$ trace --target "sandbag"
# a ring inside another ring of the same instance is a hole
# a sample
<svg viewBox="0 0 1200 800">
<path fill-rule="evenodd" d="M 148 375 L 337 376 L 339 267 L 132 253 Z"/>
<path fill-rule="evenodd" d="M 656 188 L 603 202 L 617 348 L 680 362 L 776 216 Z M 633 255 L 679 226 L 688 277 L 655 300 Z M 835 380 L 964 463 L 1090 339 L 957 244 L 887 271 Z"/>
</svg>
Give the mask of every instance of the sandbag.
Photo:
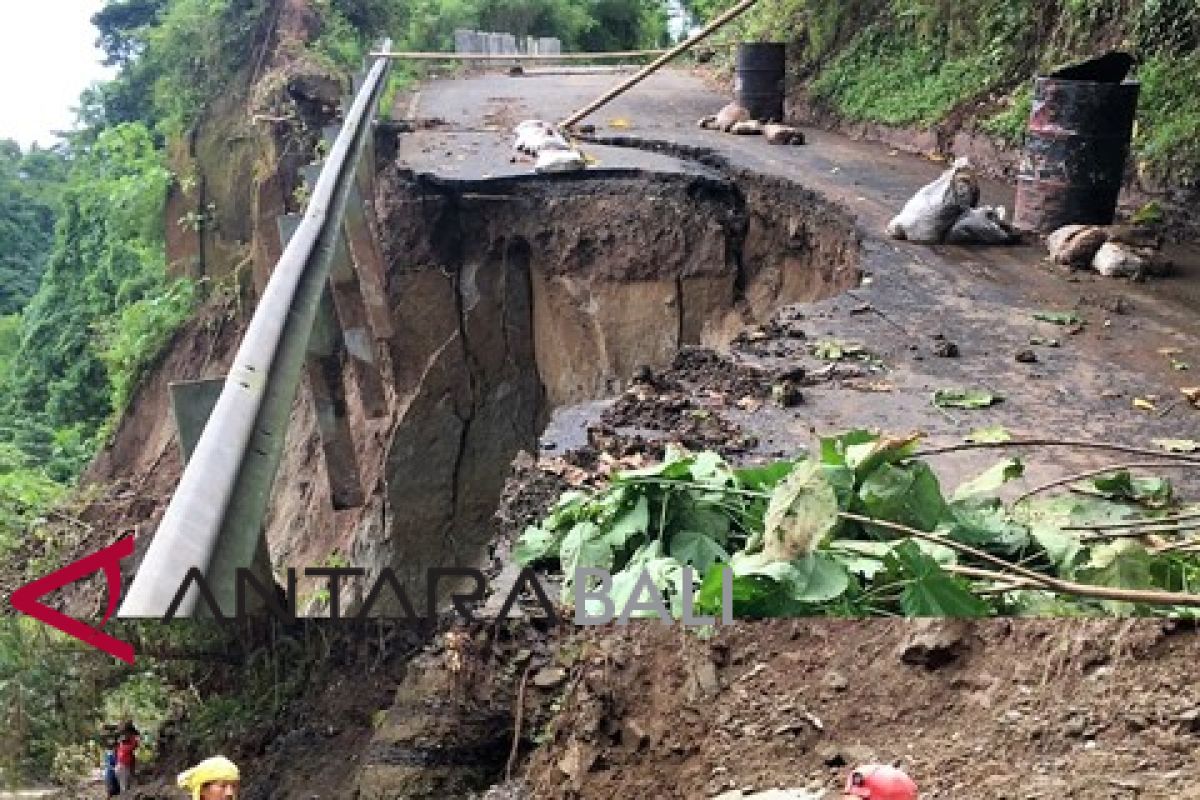
<svg viewBox="0 0 1200 800">
<path fill-rule="evenodd" d="M 968 159 L 964 157 L 958 159 L 937 179 L 919 190 L 906 204 L 899 214 L 889 222 L 886 229 L 889 236 L 918 243 L 931 244 L 941 243 L 955 223 L 965 213 L 979 204 L 980 190 L 978 181 Z"/>
<path fill-rule="evenodd" d="M 582 155 L 576 150 L 543 149 L 537 156 L 535 171 L 539 173 L 571 172 L 585 169 L 586 163 Z"/>
<path fill-rule="evenodd" d="M 775 123 L 770 123 L 765 126 L 764 132 L 767 142 L 774 145 L 801 145 L 805 144 L 805 138 L 803 132 L 794 127 Z"/>
<path fill-rule="evenodd" d="M 1146 268 L 1146 260 L 1132 249 L 1117 243 L 1109 242 L 1099 248 L 1092 261 L 1093 268 L 1101 275 L 1107 277 L 1120 277 L 1139 278 L 1144 276 Z"/>
<path fill-rule="evenodd" d="M 1105 228 L 1100 226 L 1082 225 L 1068 225 L 1055 230 L 1046 238 L 1046 245 L 1053 262 L 1063 265 L 1077 267 L 1086 267 L 1091 264 L 1096 254 L 1108 239 L 1109 235 Z"/>
<path fill-rule="evenodd" d="M 947 242 L 953 244 L 1011 244 L 1020 241 L 1020 235 L 1013 226 L 1006 221 L 1006 208 L 985 206 L 968 210 L 954 223 L 946 237 Z"/>
<path fill-rule="evenodd" d="M 553 126 L 541 120 L 529 120 L 519 124 L 514 131 L 516 138 L 514 149 L 526 155 L 536 156 L 544 150 L 558 150 L 563 151 L 570 150 L 571 146 Z"/>
<path fill-rule="evenodd" d="M 748 120 L 735 123 L 731 127 L 729 132 L 736 135 L 759 135 L 763 134 L 763 127 L 761 123 L 755 120 Z"/>
</svg>

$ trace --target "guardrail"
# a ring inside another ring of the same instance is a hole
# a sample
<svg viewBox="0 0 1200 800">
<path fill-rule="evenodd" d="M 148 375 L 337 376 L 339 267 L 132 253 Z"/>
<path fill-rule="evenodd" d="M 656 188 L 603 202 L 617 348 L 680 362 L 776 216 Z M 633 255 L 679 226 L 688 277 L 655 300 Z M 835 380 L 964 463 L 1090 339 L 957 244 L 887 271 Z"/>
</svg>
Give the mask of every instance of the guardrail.
<svg viewBox="0 0 1200 800">
<path fill-rule="evenodd" d="M 171 605 L 191 569 L 199 568 L 221 609 L 233 610 L 237 569 L 263 563 L 265 551 L 262 525 L 281 458 L 289 416 L 296 396 L 313 330 L 328 310 L 330 267 L 343 243 L 343 227 L 348 198 L 356 191 L 357 165 L 371 135 L 371 124 L 386 81 L 390 60 L 376 57 L 349 109 L 310 194 L 307 209 L 276 264 L 211 413 L 191 450 L 182 477 L 117 616 L 125 618 L 162 617 Z M 193 586 L 176 609 L 175 616 L 186 617 L 195 613 L 198 593 Z"/>
</svg>

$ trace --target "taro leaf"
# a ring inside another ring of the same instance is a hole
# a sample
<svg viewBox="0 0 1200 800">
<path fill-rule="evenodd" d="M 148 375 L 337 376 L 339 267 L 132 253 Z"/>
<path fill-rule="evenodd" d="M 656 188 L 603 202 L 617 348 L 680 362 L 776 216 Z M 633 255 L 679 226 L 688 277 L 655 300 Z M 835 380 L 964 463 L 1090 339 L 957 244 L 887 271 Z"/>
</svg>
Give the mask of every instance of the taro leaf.
<svg viewBox="0 0 1200 800">
<path fill-rule="evenodd" d="M 738 484 L 743 488 L 751 490 L 772 488 L 776 485 L 791 472 L 795 463 L 787 460 L 764 466 L 739 469 L 734 471 Z"/>
<path fill-rule="evenodd" d="M 1144 589 L 1155 588 L 1153 573 L 1155 564 L 1152 555 L 1138 542 L 1128 539 L 1123 539 L 1094 549 L 1088 563 L 1077 571 L 1076 579 L 1088 584 L 1129 589 Z M 1106 601 L 1102 604 L 1113 613 L 1128 613 L 1134 608 L 1131 604 L 1115 601 Z"/>
<path fill-rule="evenodd" d="M 739 555 L 732 560 L 735 577 L 764 576 L 787 586 L 791 598 L 798 603 L 811 605 L 828 602 L 842 596 L 849 586 L 849 576 L 845 568 L 835 560 L 820 554 L 815 554 L 789 562 L 785 561 L 771 561 L 765 554 Z"/>
<path fill-rule="evenodd" d="M 822 465 L 821 470 L 825 479 L 834 489 L 839 507 L 843 509 L 849 509 L 855 493 L 857 481 L 854 471 L 844 466 L 838 466 Z"/>
<path fill-rule="evenodd" d="M 888 542 L 855 540 L 838 540 L 830 545 L 829 555 L 843 566 L 849 572 L 860 575 L 868 582 L 885 569 L 884 560 L 892 548 L 892 543 Z"/>
<path fill-rule="evenodd" d="M 586 517 L 586 506 L 591 497 L 587 493 L 579 491 L 567 491 L 561 495 L 553 508 L 544 525 L 548 530 L 558 530 L 570 527 Z"/>
<path fill-rule="evenodd" d="M 878 434 L 863 430 L 853 430 L 841 435 L 833 437 L 824 437 L 820 439 L 821 463 L 831 466 L 847 466 L 847 451 L 852 447 L 876 442 L 882 437 Z"/>
<path fill-rule="evenodd" d="M 1016 519 L 1029 527 L 1032 539 L 1043 549 L 1060 576 L 1070 577 L 1081 559 L 1087 556 L 1088 550 L 1081 542 L 1077 533 L 1062 529 L 1069 526 L 1104 524 L 1126 521 L 1132 518 L 1130 506 L 1117 504 L 1100 498 L 1073 495 L 1037 499 L 1020 505 L 1013 511 Z"/>
<path fill-rule="evenodd" d="M 788 587 L 768 577 L 760 575 L 736 576 L 732 576 L 732 616 L 743 618 L 769 618 L 789 616 L 796 612 L 796 605 L 790 596 Z M 697 596 L 697 610 L 704 614 L 720 614 L 722 609 L 722 576 L 726 570 L 732 570 L 728 564 L 716 564 L 705 574 Z"/>
<path fill-rule="evenodd" d="M 950 505 L 951 513 L 939 526 L 938 533 L 960 542 L 992 552 L 999 552 L 1011 556 L 1019 553 L 1031 544 L 1031 536 L 1028 528 L 1010 518 L 1007 511 L 998 498 L 973 497 L 956 501 Z"/>
<path fill-rule="evenodd" d="M 1000 443 L 1012 441 L 1011 433 L 1002 426 L 992 426 L 978 429 L 974 431 L 966 437 L 966 442 L 971 443 L 981 444 L 988 443 Z"/>
<path fill-rule="evenodd" d="M 732 477 L 732 472 L 720 454 L 712 451 L 703 451 L 694 456 L 690 472 L 693 481 L 719 487 L 728 485 Z"/>
<path fill-rule="evenodd" d="M 618 483 L 634 481 L 639 478 L 656 478 L 676 480 L 688 480 L 691 476 L 691 471 L 696 459 L 681 448 L 668 446 L 664 461 L 658 464 L 640 469 L 620 472 L 614 476 L 614 482 Z"/>
<path fill-rule="evenodd" d="M 613 565 L 613 551 L 596 524 L 589 522 L 582 522 L 575 525 L 567 535 L 561 544 L 560 559 L 564 572 L 569 579 L 575 570 L 581 568 L 594 568 L 611 569 Z"/>
<path fill-rule="evenodd" d="M 698 574 L 705 574 L 713 564 L 728 561 L 730 557 L 723 547 L 715 540 L 699 532 L 693 531 L 683 531 L 672 535 L 670 545 L 670 555 L 681 563 L 693 566 Z"/>
<path fill-rule="evenodd" d="M 1174 453 L 1194 453 L 1200 451 L 1200 442 L 1188 439 L 1155 439 L 1151 442 L 1156 446 L 1166 451 Z"/>
<path fill-rule="evenodd" d="M 513 557 L 520 565 L 525 566 L 558 557 L 564 533 L 549 531 L 537 526 L 527 526 L 513 549 Z"/>
<path fill-rule="evenodd" d="M 620 614 L 630 602 L 634 591 L 643 574 L 649 575 L 650 579 L 661 594 L 665 595 L 676 586 L 679 572 L 683 566 L 675 559 L 663 556 L 661 542 L 655 540 L 640 548 L 631 558 L 625 569 L 613 576 L 610 594 L 616 613 Z M 650 610 L 639 610 L 632 613 L 631 618 L 656 617 Z M 636 600 L 642 602 L 648 600 L 644 590 Z"/>
<path fill-rule="evenodd" d="M 845 449 L 846 465 L 854 470 L 858 478 L 865 477 L 881 465 L 887 463 L 896 463 L 910 457 L 916 450 L 920 437 L 919 433 L 903 437 L 880 438 L 868 443 L 848 445 Z"/>
<path fill-rule="evenodd" d="M 901 465 L 885 464 L 876 470 L 864 480 L 858 492 L 858 498 L 867 514 L 875 518 L 916 528 L 923 531 L 932 531 L 947 513 L 948 509 L 936 476 L 925 462 L 913 462 Z M 889 538 L 896 538 L 885 529 L 879 530 Z"/>
<path fill-rule="evenodd" d="M 952 499 L 956 501 L 976 495 L 993 493 L 1006 483 L 1024 476 L 1025 466 L 1020 459 L 1014 457 L 993 466 L 977 477 L 959 486 L 955 491 Z"/>
<path fill-rule="evenodd" d="M 1094 479 L 1090 482 L 1092 488 L 1105 498 L 1120 502 L 1133 502 L 1153 508 L 1162 508 L 1170 504 L 1174 495 L 1171 481 L 1160 477 L 1133 477 L 1128 470 L 1122 470 L 1112 474 Z"/>
<path fill-rule="evenodd" d="M 942 408 L 979 409 L 990 407 L 1002 401 L 1003 397 L 988 391 L 976 389 L 942 389 L 936 391 L 933 396 L 933 404 Z"/>
<path fill-rule="evenodd" d="M 633 506 L 616 517 L 608 527 L 604 535 L 605 541 L 614 549 L 619 550 L 623 548 L 628 550 L 641 544 L 641 539 L 648 534 L 650 522 L 649 515 L 649 498 L 641 494 Z"/>
<path fill-rule="evenodd" d="M 834 489 L 824 477 L 820 465 L 813 461 L 808 460 L 798 463 L 791 473 L 773 490 L 764 519 L 763 553 L 771 561 L 789 561 L 810 554 L 839 524 L 839 507 Z"/>
<path fill-rule="evenodd" d="M 693 492 L 678 493 L 673 499 L 669 529 L 696 531 L 713 539 L 723 545 L 727 542 L 732 523 L 730 512 L 717 505 L 723 498 L 721 494 L 711 493 L 711 497 Z"/>
<path fill-rule="evenodd" d="M 945 572 L 937 562 L 922 552 L 912 541 L 898 544 L 887 558 L 911 579 L 901 595 L 901 605 L 906 615 L 916 617 L 981 617 L 990 615 L 992 609 L 987 603 L 970 592 L 966 583 Z"/>
<path fill-rule="evenodd" d="M 1033 318 L 1037 320 L 1065 326 L 1070 326 L 1082 324 L 1084 320 L 1076 312 L 1070 311 L 1058 311 L 1045 310 L 1033 312 Z"/>
</svg>

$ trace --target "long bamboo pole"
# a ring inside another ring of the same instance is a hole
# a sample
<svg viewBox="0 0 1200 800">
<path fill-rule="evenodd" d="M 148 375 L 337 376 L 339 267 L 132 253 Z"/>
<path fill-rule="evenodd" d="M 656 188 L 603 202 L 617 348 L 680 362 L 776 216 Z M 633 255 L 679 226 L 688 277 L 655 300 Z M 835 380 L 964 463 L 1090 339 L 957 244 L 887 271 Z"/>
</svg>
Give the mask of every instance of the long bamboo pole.
<svg viewBox="0 0 1200 800">
<path fill-rule="evenodd" d="M 743 0 L 710 22 L 706 27 L 691 38 L 673 48 L 631 77 L 586 106 L 570 115 L 560 123 L 560 127 L 569 128 L 648 77 L 660 68 L 708 37 L 755 5 L 758 0 Z"/>
<path fill-rule="evenodd" d="M 519 53 L 505 54 L 444 53 L 434 52 L 410 52 L 404 51 L 371 53 L 370 57 L 378 57 L 396 60 L 425 61 L 552 61 L 587 60 L 604 60 L 618 58 L 631 58 L 655 56 L 670 52 L 662 49 L 633 51 L 579 52 L 555 54 L 541 54 L 535 55 Z"/>
</svg>

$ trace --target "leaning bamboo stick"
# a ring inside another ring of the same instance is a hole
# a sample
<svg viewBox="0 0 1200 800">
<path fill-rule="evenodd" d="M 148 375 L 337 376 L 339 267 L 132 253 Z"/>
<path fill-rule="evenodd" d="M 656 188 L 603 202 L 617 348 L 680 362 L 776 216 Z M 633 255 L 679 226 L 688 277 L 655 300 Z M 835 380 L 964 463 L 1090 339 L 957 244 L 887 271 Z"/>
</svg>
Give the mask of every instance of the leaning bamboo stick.
<svg viewBox="0 0 1200 800">
<path fill-rule="evenodd" d="M 424 61 L 458 61 L 462 60 L 479 61 L 544 61 L 575 60 L 604 60 L 618 58 L 634 58 L 661 55 L 670 51 L 664 50 L 643 50 L 639 51 L 581 52 L 554 54 L 540 54 L 536 55 L 519 53 L 505 54 L 444 53 L 436 52 L 375 52 L 370 54 L 371 58 L 379 57 L 397 60 Z"/>
<path fill-rule="evenodd" d="M 560 123 L 560 128 L 569 128 L 648 77 L 660 68 L 708 37 L 755 5 L 758 0 L 744 0 L 711 21 L 706 27 L 691 38 L 671 49 L 636 74 L 592 102 L 572 114 Z"/>
</svg>

